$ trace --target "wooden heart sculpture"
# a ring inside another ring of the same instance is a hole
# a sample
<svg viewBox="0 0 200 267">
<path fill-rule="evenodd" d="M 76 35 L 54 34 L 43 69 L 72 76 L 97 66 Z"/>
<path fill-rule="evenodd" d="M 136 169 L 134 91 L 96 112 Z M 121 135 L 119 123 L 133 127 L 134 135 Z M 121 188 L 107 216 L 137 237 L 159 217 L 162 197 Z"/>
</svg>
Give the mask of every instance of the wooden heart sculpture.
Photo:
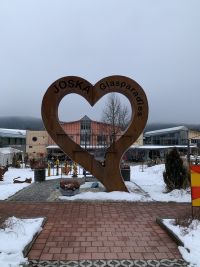
<svg viewBox="0 0 200 267">
<path fill-rule="evenodd" d="M 42 116 L 45 127 L 50 136 L 61 149 L 65 153 L 74 161 L 78 163 L 97 178 L 105 187 L 109 191 L 128 191 L 121 176 L 120 167 L 120 161 L 123 154 L 137 139 L 143 131 L 147 121 L 148 115 L 148 104 L 146 96 L 140 85 L 130 78 L 123 76 L 110 76 L 102 79 L 93 85 L 86 80 L 82 78 L 74 76 L 68 76 L 56 80 L 47 90 L 43 98 L 42 105 Z M 90 104 L 92 107 L 103 96 L 112 92 L 121 93 L 129 99 L 132 109 L 132 115 L 130 124 L 120 139 L 119 139 L 107 148 L 105 159 L 105 167 L 91 155 L 71 139 L 64 131 L 59 122 L 58 115 L 58 106 L 63 97 L 71 93 L 75 93 L 85 98 Z"/>
</svg>

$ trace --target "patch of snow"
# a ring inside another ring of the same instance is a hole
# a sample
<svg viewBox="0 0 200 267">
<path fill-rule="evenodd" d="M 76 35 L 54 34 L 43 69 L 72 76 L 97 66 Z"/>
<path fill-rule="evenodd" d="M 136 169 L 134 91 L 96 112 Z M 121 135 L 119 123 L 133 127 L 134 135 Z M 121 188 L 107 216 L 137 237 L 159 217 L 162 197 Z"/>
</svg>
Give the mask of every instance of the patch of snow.
<svg viewBox="0 0 200 267">
<path fill-rule="evenodd" d="M 11 217 L 6 220 L 5 225 L 6 225 L 5 229 L 0 229 L 0 266 L 5 267 L 19 267 L 21 263 L 22 264 L 27 262 L 27 258 L 24 258 L 23 253 L 25 246 L 29 244 L 32 240 L 34 235 L 42 230 L 41 226 L 43 221 L 43 218 L 30 219 L 19 219 L 15 217 Z"/>
<path fill-rule="evenodd" d="M 164 223 L 164 224 L 178 236 L 180 240 L 184 243 L 184 247 L 180 246 L 179 250 L 184 260 L 185 260 L 190 263 L 189 267 L 199 267 L 200 265 L 200 221 L 198 220 L 193 220 L 191 224 L 187 227 L 183 227 L 178 225 L 174 225 L 174 220 L 166 219 L 165 218 Z"/>
<path fill-rule="evenodd" d="M 159 133 L 163 133 L 163 134 L 171 132 L 173 132 L 181 130 L 188 130 L 188 128 L 184 126 L 179 126 L 175 127 L 167 128 L 151 131 L 145 132 L 144 136 L 149 136 L 154 135 Z"/>
<path fill-rule="evenodd" d="M 77 199 L 100 199 L 101 197 L 105 200 L 107 199 L 112 200 L 116 200 L 117 196 L 121 200 L 125 200 L 127 195 L 127 201 L 163 201 L 167 202 L 171 201 L 178 202 L 191 202 L 191 197 L 190 190 L 175 190 L 166 194 L 165 189 L 165 184 L 163 180 L 163 172 L 165 167 L 163 163 L 152 167 L 148 167 L 144 166 L 142 171 L 141 165 L 131 167 L 131 182 L 126 183 L 131 193 L 123 195 L 120 191 L 116 194 L 103 192 L 99 193 L 96 192 L 89 194 L 85 192 L 70 198 L 70 200 Z M 34 171 L 29 168 L 22 168 L 18 169 L 10 168 L 4 175 L 4 181 L 0 181 L 0 200 L 4 200 L 13 195 L 18 191 L 29 185 L 28 183 L 16 184 L 13 183 L 13 178 L 20 177 L 21 180 L 25 180 L 27 178 L 32 178 L 32 182 L 34 182 Z M 46 180 L 49 180 L 61 178 L 60 169 L 59 170 L 59 174 L 57 177 L 55 168 L 53 172 L 51 169 L 51 176 L 47 176 L 48 173 L 46 169 Z M 78 174 L 79 172 L 78 178 L 83 178 L 82 168 L 78 168 Z M 72 178 L 72 175 L 62 175 L 62 178 Z M 89 184 L 86 183 L 83 187 L 89 187 Z"/>
<path fill-rule="evenodd" d="M 190 190 L 174 190 L 168 193 L 166 193 L 165 186 L 166 188 L 163 178 L 163 171 L 165 170 L 165 166 L 164 164 L 161 164 L 150 167 L 143 166 L 143 172 L 142 169 L 140 165 L 131 167 L 131 181 L 134 182 L 150 195 L 151 198 L 156 201 L 163 201 L 167 202 L 171 201 L 178 202 L 191 202 L 191 195 Z"/>
<path fill-rule="evenodd" d="M 4 200 L 13 195 L 20 190 L 30 185 L 29 183 L 13 183 L 13 179 L 17 177 L 20 177 L 19 181 L 20 180 L 24 180 L 31 177 L 33 182 L 34 178 L 34 173 L 31 169 L 27 169 L 19 168 L 21 169 L 12 168 L 10 167 L 6 173 L 4 175 L 3 181 L 0 181 L 0 200 Z"/>
<path fill-rule="evenodd" d="M 64 200 L 98 200 L 121 201 L 151 201 L 153 200 L 146 195 L 140 192 L 139 188 L 133 183 L 131 182 L 127 182 L 125 183 L 130 193 L 124 192 L 115 191 L 111 192 L 83 192 L 70 197 L 64 196 L 60 196 L 59 199 Z"/>
<path fill-rule="evenodd" d="M 91 187 L 94 182 L 86 182 L 79 187 L 81 188 L 91 188 Z M 99 181 L 98 183 L 99 187 L 103 187 L 103 186 Z"/>
<path fill-rule="evenodd" d="M 4 148 L 0 148 L 0 153 L 3 154 L 12 154 L 13 156 L 14 153 L 18 153 L 23 151 L 10 147 L 2 147 Z"/>
<path fill-rule="evenodd" d="M 4 128 L 0 128 L 0 132 L 8 134 L 19 134 L 25 136 L 26 134 L 26 130 L 16 129 L 10 129 Z"/>
</svg>

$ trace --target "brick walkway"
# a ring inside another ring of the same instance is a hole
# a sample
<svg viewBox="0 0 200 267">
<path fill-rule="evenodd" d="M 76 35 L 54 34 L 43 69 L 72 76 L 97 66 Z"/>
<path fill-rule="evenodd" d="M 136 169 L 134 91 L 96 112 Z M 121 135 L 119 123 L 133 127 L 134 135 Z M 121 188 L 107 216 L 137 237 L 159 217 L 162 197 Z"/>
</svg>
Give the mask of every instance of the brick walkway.
<svg viewBox="0 0 200 267">
<path fill-rule="evenodd" d="M 41 203 L 8 202 L 0 201 L 0 216 L 37 217 L 43 216 L 47 217 L 47 221 L 41 233 L 36 240 L 31 250 L 28 255 L 28 259 L 39 260 L 67 260 L 114 259 L 118 260 L 131 259 L 157 259 L 177 259 L 181 258 L 175 243 L 167 234 L 155 221 L 156 217 L 171 218 L 184 214 L 190 211 L 190 204 L 160 203 L 147 203 L 103 202 L 95 203 L 89 202 Z"/>
</svg>

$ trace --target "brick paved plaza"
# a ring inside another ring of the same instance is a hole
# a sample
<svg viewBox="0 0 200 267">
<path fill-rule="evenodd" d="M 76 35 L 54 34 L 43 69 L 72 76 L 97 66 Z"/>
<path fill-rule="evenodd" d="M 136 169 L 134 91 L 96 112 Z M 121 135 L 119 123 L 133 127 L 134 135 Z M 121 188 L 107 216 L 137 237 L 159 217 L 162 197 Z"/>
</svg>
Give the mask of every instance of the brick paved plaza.
<svg viewBox="0 0 200 267">
<path fill-rule="evenodd" d="M 45 216 L 47 221 L 42 231 L 34 243 L 28 255 L 29 260 L 57 260 L 61 261 L 68 260 L 95 260 L 102 259 L 131 260 L 142 259 L 146 260 L 175 259 L 180 259 L 181 257 L 176 244 L 168 235 L 155 221 L 156 217 L 169 218 L 174 218 L 189 212 L 190 208 L 190 204 L 164 203 L 143 203 L 113 202 L 54 202 L 50 203 L 40 202 L 16 202 L 0 201 L 0 216 L 35 217 Z"/>
</svg>

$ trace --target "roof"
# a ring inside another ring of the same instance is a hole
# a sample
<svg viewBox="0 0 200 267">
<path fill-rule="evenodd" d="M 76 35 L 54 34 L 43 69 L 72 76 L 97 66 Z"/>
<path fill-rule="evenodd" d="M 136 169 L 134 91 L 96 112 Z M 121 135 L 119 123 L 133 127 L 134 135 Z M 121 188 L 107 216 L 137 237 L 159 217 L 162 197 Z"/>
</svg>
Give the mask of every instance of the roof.
<svg viewBox="0 0 200 267">
<path fill-rule="evenodd" d="M 179 126 L 177 127 L 167 128 L 153 131 L 145 132 L 144 135 L 146 137 L 155 135 L 159 134 L 163 135 L 167 133 L 170 133 L 182 130 L 187 131 L 188 129 L 187 127 L 183 126 Z"/>
<path fill-rule="evenodd" d="M 89 122 L 95 122 L 99 124 L 103 124 L 105 125 L 112 126 L 112 124 L 102 121 L 95 120 L 91 119 L 86 115 L 84 115 L 80 120 L 70 121 L 59 121 L 60 124 L 63 125 L 61 124 L 66 124 L 77 123 L 82 121 L 86 122 L 84 121 Z M 115 126 L 118 127 L 120 126 Z"/>
<path fill-rule="evenodd" d="M 6 137 L 21 138 L 26 138 L 26 130 L 12 129 L 8 129 L 0 128 L 0 137 Z"/>
<path fill-rule="evenodd" d="M 70 121 L 60 121 L 61 126 L 63 124 L 65 124 L 76 123 L 82 121 L 93 121 L 86 115 L 84 115 L 80 120 Z"/>
<path fill-rule="evenodd" d="M 19 150 L 11 147 L 3 147 L 5 148 L 0 148 L 0 154 L 11 154 L 16 153 L 20 153 L 23 152 Z"/>
<path fill-rule="evenodd" d="M 86 149 L 101 148 L 107 148 L 105 146 L 101 145 L 95 145 L 97 146 L 93 145 L 86 145 Z M 50 145 L 45 148 L 49 149 L 59 149 L 61 148 L 57 145 Z M 80 147 L 85 148 L 85 145 L 81 145 Z"/>
<path fill-rule="evenodd" d="M 50 145 L 45 148 L 49 149 L 59 149 L 61 148 L 57 145 Z"/>
<path fill-rule="evenodd" d="M 139 146 L 133 145 L 129 148 L 138 149 L 154 150 L 167 149 L 168 149 L 177 147 L 175 148 L 186 148 L 189 146 L 185 145 L 176 145 L 170 146 L 154 145 L 145 145 Z M 191 147 L 195 147 L 196 149 L 196 146 L 194 145 L 190 145 L 190 149 Z"/>
<path fill-rule="evenodd" d="M 81 121 L 91 121 L 91 120 L 86 114 L 84 117 L 79 120 Z"/>
</svg>

